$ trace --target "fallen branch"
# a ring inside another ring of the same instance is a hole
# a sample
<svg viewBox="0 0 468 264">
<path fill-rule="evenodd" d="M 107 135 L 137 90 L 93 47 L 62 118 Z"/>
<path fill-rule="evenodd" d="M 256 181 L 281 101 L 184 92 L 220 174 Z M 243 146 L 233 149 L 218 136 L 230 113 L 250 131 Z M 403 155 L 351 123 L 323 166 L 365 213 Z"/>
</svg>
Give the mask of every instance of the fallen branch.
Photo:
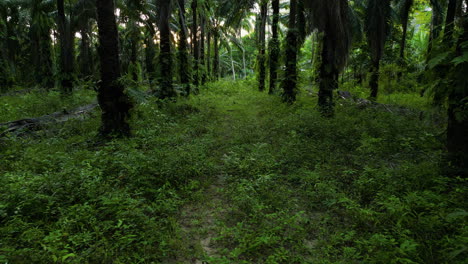
<svg viewBox="0 0 468 264">
<path fill-rule="evenodd" d="M 354 97 L 350 92 L 346 91 L 338 91 L 337 93 L 339 98 L 353 103 L 357 105 L 358 108 L 362 109 L 369 108 L 369 107 L 383 110 L 391 113 L 404 114 L 406 115 L 411 114 L 418 116 L 419 115 L 420 117 L 423 113 L 423 111 L 408 108 L 403 106 L 384 104 L 361 98 Z"/>
<path fill-rule="evenodd" d="M 27 89 L 18 90 L 14 91 L 10 91 L 5 93 L 0 94 L 0 97 L 7 96 L 13 96 L 26 94 L 39 89 L 35 88 L 29 88 Z"/>
<path fill-rule="evenodd" d="M 70 111 L 65 110 L 61 111 L 35 118 L 30 118 L 13 121 L 4 123 L 0 123 L 0 128 L 5 127 L 6 129 L 1 132 L 0 137 L 2 137 L 10 133 L 19 133 L 27 131 L 35 131 L 43 129 L 44 125 L 54 123 L 60 123 L 65 122 L 71 119 L 82 118 L 86 115 L 92 112 L 98 105 L 97 103 L 93 103 L 83 106 L 79 107 Z"/>
</svg>

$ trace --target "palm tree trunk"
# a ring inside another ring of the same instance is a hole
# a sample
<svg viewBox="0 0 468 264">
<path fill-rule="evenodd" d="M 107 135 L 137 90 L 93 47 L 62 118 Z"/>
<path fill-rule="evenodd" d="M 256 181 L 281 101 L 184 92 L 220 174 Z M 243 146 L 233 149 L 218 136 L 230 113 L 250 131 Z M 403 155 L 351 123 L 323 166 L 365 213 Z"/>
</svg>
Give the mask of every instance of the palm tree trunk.
<svg viewBox="0 0 468 264">
<path fill-rule="evenodd" d="M 229 50 L 231 62 L 231 66 L 233 77 L 234 82 L 236 79 L 236 75 L 235 66 L 233 58 L 232 49 L 233 48 L 229 47 Z"/>
<path fill-rule="evenodd" d="M 201 83 L 204 84 L 205 84 L 207 80 L 206 67 L 205 48 L 205 32 L 206 22 L 206 18 L 202 17 L 200 17 L 201 19 L 201 26 L 200 45 L 200 55 L 201 75 Z"/>
<path fill-rule="evenodd" d="M 455 87 L 451 88 L 449 98 L 447 136 L 447 142 L 449 170 L 449 175 L 453 177 L 460 176 L 464 178 L 468 177 L 468 117 L 461 113 L 467 113 L 468 109 L 467 105 L 464 101 L 468 96 L 468 86 L 465 80 L 465 76 L 468 69 L 468 62 L 465 61 L 454 68 L 457 73 L 458 78 L 454 83 Z M 468 51 L 461 46 L 468 41 L 468 13 L 464 15 L 463 22 L 463 33 L 458 40 L 456 52 L 458 56 L 461 56 Z"/>
<path fill-rule="evenodd" d="M 378 85 L 379 81 L 380 62 L 380 58 L 376 58 L 378 59 L 373 60 L 371 70 L 371 75 L 369 83 L 370 88 L 371 92 L 370 98 L 373 100 L 374 100 L 377 98 L 378 94 L 379 84 Z"/>
<path fill-rule="evenodd" d="M 371 90 L 370 99 L 372 100 L 376 100 L 378 93 L 380 62 L 385 50 L 385 45 L 389 31 L 389 19 L 391 12 L 391 0 L 371 0 L 368 6 L 367 13 L 366 29 L 369 46 L 371 53 L 371 59 L 372 63 L 371 68 L 371 77 L 369 85 Z"/>
<path fill-rule="evenodd" d="M 400 46 L 400 57 L 403 61 L 405 57 L 405 49 L 407 37 L 407 32 L 409 19 L 409 15 L 411 8 L 413 4 L 413 0 L 406 0 L 403 12 L 402 22 L 403 32 L 401 41 Z"/>
<path fill-rule="evenodd" d="M 161 82 L 161 90 L 159 96 L 162 99 L 169 98 L 177 96 L 176 95 L 173 85 L 173 81 L 172 68 L 173 64 L 172 60 L 171 45 L 170 19 L 171 13 L 171 0 L 161 1 L 160 12 L 160 22 L 159 26 L 160 32 L 160 53 L 159 57 Z"/>
<path fill-rule="evenodd" d="M 35 65 L 34 70 L 34 75 L 36 83 L 40 84 L 45 88 L 54 88 L 54 81 L 52 65 L 52 50 L 50 28 L 44 28 L 40 27 L 30 27 L 31 43 L 31 49 L 32 61 Z"/>
<path fill-rule="evenodd" d="M 259 30 L 258 34 L 259 38 L 258 40 L 259 46 L 258 57 L 257 62 L 258 60 L 259 78 L 258 76 L 259 86 L 259 91 L 264 91 L 265 88 L 266 70 L 265 64 L 266 60 L 266 48 L 265 41 L 267 16 L 268 6 L 268 1 L 262 0 L 262 2 L 260 8 L 260 24 L 258 30 Z"/>
<path fill-rule="evenodd" d="M 444 35 L 444 41 L 449 47 L 452 46 L 453 41 L 454 25 L 455 16 L 457 5 L 457 0 L 448 0 L 448 4 L 446 17 Z"/>
<path fill-rule="evenodd" d="M 319 74 L 320 83 L 319 87 L 318 100 L 318 104 L 320 108 L 321 114 L 325 117 L 333 117 L 334 113 L 333 91 L 338 88 L 338 82 L 339 72 L 332 61 L 329 61 L 329 57 L 328 54 L 330 53 L 329 48 L 331 39 L 329 39 L 328 35 L 325 33 L 322 44 L 322 52 L 321 56 L 322 60 L 320 67 Z"/>
<path fill-rule="evenodd" d="M 208 27 L 207 38 L 207 79 L 210 80 L 212 79 L 212 75 L 211 60 L 212 62 L 211 53 L 211 38 L 212 34 L 210 29 Z"/>
<path fill-rule="evenodd" d="M 434 40 L 438 38 L 440 35 L 442 25 L 443 21 L 443 12 L 438 1 L 439 0 L 430 0 L 431 7 L 432 11 L 432 14 L 430 30 L 427 51 L 426 64 L 432 57 L 432 52 Z"/>
<path fill-rule="evenodd" d="M 86 78 L 87 77 L 92 75 L 92 70 L 93 66 L 91 53 L 90 48 L 89 27 L 89 23 L 87 22 L 85 23 L 84 23 L 83 27 L 80 31 L 81 36 L 80 55 L 80 65 L 81 71 L 80 69 L 81 76 Z"/>
<path fill-rule="evenodd" d="M 270 49 L 270 77 L 269 90 L 269 94 L 273 94 L 276 89 L 276 85 L 278 73 L 278 64 L 280 52 L 280 49 L 278 33 L 278 27 L 280 15 L 279 12 L 280 8 L 279 7 L 279 0 L 273 0 L 272 3 L 273 14 L 272 29 L 272 38 L 269 45 Z"/>
<path fill-rule="evenodd" d="M 152 30 L 151 32 L 148 32 L 145 41 L 146 42 L 145 53 L 146 74 L 149 84 L 151 90 L 153 88 L 154 78 L 155 67 L 153 61 L 156 55 L 155 49 L 156 49 L 153 39 L 154 34 Z"/>
<path fill-rule="evenodd" d="M 120 77 L 120 67 L 118 43 L 118 35 L 116 22 L 114 12 L 114 4 L 113 0 L 96 0 L 97 5 L 97 19 L 99 30 L 99 43 L 100 41 L 99 53 L 101 69 L 101 81 L 99 85 L 98 96 L 98 101 L 102 111 L 100 133 L 103 137 L 108 137 L 112 135 L 130 135 L 130 128 L 127 120 L 129 116 L 129 112 L 132 107 L 129 99 L 124 92 L 124 87 L 117 81 Z"/>
<path fill-rule="evenodd" d="M 219 33 L 217 28 L 215 28 L 214 30 L 213 28 L 214 42 L 214 52 L 213 71 L 213 76 L 216 81 L 219 79 L 220 71 L 220 66 L 219 68 L 220 63 L 219 52 Z"/>
<path fill-rule="evenodd" d="M 132 67 L 130 67 L 131 71 L 132 80 L 137 83 L 138 79 L 137 61 L 138 55 L 138 47 L 139 35 L 140 33 L 136 23 L 131 17 L 129 23 L 131 28 L 130 39 L 130 65 L 132 65 Z"/>
<path fill-rule="evenodd" d="M 67 19 L 65 15 L 64 4 L 64 0 L 57 0 L 58 30 L 60 42 L 60 78 L 62 90 L 66 95 L 72 92 L 73 84 L 73 75 L 73 38 L 70 26 L 70 22 Z"/>
<path fill-rule="evenodd" d="M 187 37 L 187 30 L 185 21 L 185 0 L 178 0 L 179 10 L 179 28 L 180 26 L 179 35 L 179 71 L 181 83 L 184 88 L 186 97 L 190 95 L 190 80 L 189 63 L 189 59 Z"/>
<path fill-rule="evenodd" d="M 194 74 L 193 76 L 194 86 L 198 86 L 200 82 L 199 69 L 200 51 L 199 47 L 198 32 L 198 0 L 192 0 L 192 6 L 191 4 L 193 14 L 192 29 L 192 39 L 191 39 L 193 47 L 193 55 L 194 59 L 193 70 Z"/>
<path fill-rule="evenodd" d="M 288 103 L 292 103 L 296 101 L 297 87 L 297 40 L 296 20 L 297 12 L 297 0 L 290 0 L 290 9 L 288 31 L 286 38 L 286 45 L 285 49 L 286 59 L 286 67 L 284 80 L 282 84 L 283 89 L 283 93 L 282 97 L 284 102 Z"/>
<path fill-rule="evenodd" d="M 246 53 L 244 47 L 242 50 L 243 69 L 243 78 L 246 79 L 247 75 L 246 60 Z"/>
</svg>

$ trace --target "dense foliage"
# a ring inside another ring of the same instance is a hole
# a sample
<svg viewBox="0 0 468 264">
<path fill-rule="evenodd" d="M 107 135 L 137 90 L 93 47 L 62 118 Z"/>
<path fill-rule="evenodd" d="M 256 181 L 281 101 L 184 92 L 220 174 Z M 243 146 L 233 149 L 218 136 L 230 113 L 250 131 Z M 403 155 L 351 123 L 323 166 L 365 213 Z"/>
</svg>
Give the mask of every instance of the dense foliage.
<svg viewBox="0 0 468 264">
<path fill-rule="evenodd" d="M 153 0 L 0 0 L 0 263 L 435 263 L 465 263 L 468 258 L 467 210 L 468 136 L 468 0 L 459 0 Z"/>
</svg>

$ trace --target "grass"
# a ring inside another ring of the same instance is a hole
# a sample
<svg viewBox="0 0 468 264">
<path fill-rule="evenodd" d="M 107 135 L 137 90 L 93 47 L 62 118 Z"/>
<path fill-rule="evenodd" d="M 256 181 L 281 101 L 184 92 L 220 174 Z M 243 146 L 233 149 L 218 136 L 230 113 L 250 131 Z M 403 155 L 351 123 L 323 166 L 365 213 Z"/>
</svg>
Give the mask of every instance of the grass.
<svg viewBox="0 0 468 264">
<path fill-rule="evenodd" d="M 82 105 L 95 101 L 96 95 L 94 91 L 82 89 L 77 91 L 71 96 L 64 96 L 58 91 L 51 90 L 53 91 L 34 90 L 28 93 L 22 95 L 0 96 L 0 123 L 3 122 L 13 121 L 26 118 L 33 118 L 59 111 L 66 109 L 69 110 Z"/>
<path fill-rule="evenodd" d="M 96 145 L 93 139 L 99 124 L 98 114 L 84 121 L 71 121 L 22 138 L 11 137 L 0 140 L 0 263 L 189 263 L 195 259 L 215 263 L 463 263 L 467 256 L 466 201 L 466 183 L 460 180 L 444 178 L 439 171 L 438 165 L 444 152 L 443 143 L 438 136 L 440 128 L 425 120 L 370 108 L 362 110 L 351 104 L 337 104 L 335 119 L 323 119 L 316 110 L 315 97 L 303 94 L 293 106 L 282 105 L 279 98 L 257 92 L 253 82 L 214 82 L 203 88 L 198 96 L 171 102 L 144 101 L 137 106 L 132 119 L 133 137 L 129 139 L 118 139 L 106 145 Z M 413 104 L 416 97 L 408 96 L 408 104 Z M 397 104 L 401 97 L 394 97 Z"/>
</svg>

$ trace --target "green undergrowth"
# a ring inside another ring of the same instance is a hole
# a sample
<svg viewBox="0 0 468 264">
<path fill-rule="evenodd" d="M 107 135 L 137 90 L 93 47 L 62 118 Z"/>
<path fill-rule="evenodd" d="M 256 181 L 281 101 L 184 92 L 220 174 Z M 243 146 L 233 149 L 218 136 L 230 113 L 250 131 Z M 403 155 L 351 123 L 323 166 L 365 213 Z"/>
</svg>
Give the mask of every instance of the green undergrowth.
<svg viewBox="0 0 468 264">
<path fill-rule="evenodd" d="M 18 95 L 0 96 L 0 123 L 5 122 L 28 118 L 33 118 L 59 111 L 72 109 L 95 101 L 96 95 L 94 91 L 87 89 L 82 89 L 75 91 L 71 96 L 65 96 L 58 91 L 54 90 L 49 91 L 43 90 L 33 90 L 27 94 Z"/>
<path fill-rule="evenodd" d="M 143 101 L 137 106 L 132 119 L 133 137 L 102 144 L 95 139 L 100 117 L 96 114 L 83 121 L 73 120 L 24 137 L 0 138 L 0 263 L 179 263 L 177 259 L 202 259 L 210 263 L 464 263 L 467 257 L 467 242 L 466 182 L 441 176 L 438 166 L 444 153 L 439 126 L 412 115 L 402 115 L 373 108 L 361 109 L 352 104 L 337 103 L 335 119 L 324 119 L 318 113 L 314 97 L 304 93 L 293 106 L 281 104 L 280 98 L 257 92 L 253 82 L 217 82 L 202 88 L 199 95 L 174 102 Z M 214 203 L 222 214 L 217 215 L 211 247 L 216 252 L 206 253 L 188 247 L 180 219 L 182 209 L 189 211 L 191 205 L 205 202 L 205 194 L 220 177 L 223 183 L 216 183 L 221 202 Z"/>
</svg>

